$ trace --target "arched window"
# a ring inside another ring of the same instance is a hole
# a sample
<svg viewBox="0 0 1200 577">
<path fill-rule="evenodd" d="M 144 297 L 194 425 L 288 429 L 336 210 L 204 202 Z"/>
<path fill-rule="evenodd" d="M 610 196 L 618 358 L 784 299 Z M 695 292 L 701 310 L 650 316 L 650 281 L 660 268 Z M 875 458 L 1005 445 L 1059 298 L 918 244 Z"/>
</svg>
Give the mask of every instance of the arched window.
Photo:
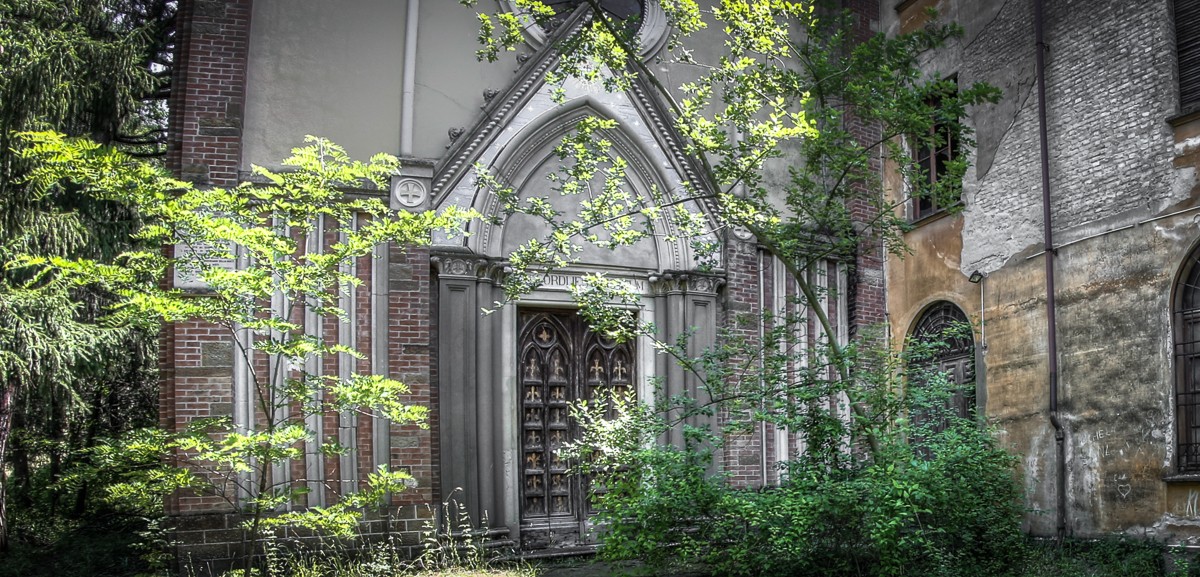
<svg viewBox="0 0 1200 577">
<path fill-rule="evenodd" d="M 956 415 L 964 418 L 973 415 L 976 406 L 975 383 L 975 345 L 969 322 L 964 312 L 953 303 L 940 301 L 927 308 L 915 325 L 911 334 L 914 340 L 931 346 L 913 360 L 921 365 L 923 370 L 945 374 L 952 390 L 948 400 L 951 411 Z M 910 387 L 923 385 L 919 376 L 922 371 L 916 371 L 918 377 L 915 382 L 910 381 Z M 923 415 L 917 414 L 913 417 L 920 420 Z"/>
<path fill-rule="evenodd" d="M 1178 445 L 1178 468 L 1180 472 L 1200 472 L 1200 265 L 1200 246 L 1187 257 L 1175 291 L 1174 310 L 1174 341 L 1176 377 L 1176 433 Z"/>
</svg>

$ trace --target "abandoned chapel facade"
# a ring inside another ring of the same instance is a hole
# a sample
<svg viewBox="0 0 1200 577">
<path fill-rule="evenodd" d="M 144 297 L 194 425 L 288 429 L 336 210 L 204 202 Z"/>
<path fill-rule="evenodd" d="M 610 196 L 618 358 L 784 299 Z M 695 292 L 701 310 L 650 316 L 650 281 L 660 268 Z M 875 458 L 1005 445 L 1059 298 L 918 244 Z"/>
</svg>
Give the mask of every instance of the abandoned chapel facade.
<svg viewBox="0 0 1200 577">
<path fill-rule="evenodd" d="M 843 0 L 861 38 L 920 27 L 930 7 L 963 26 L 965 35 L 924 60 L 929 73 L 994 84 L 1004 92 L 1000 104 L 970 112 L 978 143 L 956 212 L 917 201 L 903 206 L 914 227 L 905 237 L 913 253 L 901 259 L 866 245 L 853 262 L 827 262 L 818 275 L 836 297 L 824 303 L 842 341 L 854 338 L 862 327 L 887 323 L 894 341 L 948 321 L 968 320 L 976 334 L 940 360 L 959 382 L 976 382 L 975 406 L 1021 459 L 1033 533 L 1141 531 L 1164 537 L 1200 536 L 1200 371 L 1192 368 L 1200 305 L 1196 165 L 1200 148 L 1199 78 L 1200 8 L 1195 1 L 1114 2 L 1048 1 L 1041 19 L 1046 46 L 1046 125 L 1057 305 L 1057 403 L 1051 411 L 1041 185 L 1034 11 L 1030 3 L 974 0 Z M 413 388 L 407 402 L 430 407 L 429 429 L 365 418 L 327 418 L 314 423 L 317 433 L 354 449 L 339 457 L 313 452 L 286 473 L 312 483 L 311 505 L 337 498 L 328 485 L 352 486 L 381 463 L 408 470 L 417 486 L 393 497 L 394 515 L 364 524 L 367 533 L 397 533 L 414 547 L 429 505 L 458 494 L 476 519 L 486 517 L 495 537 L 527 550 L 588 546 L 589 517 L 585 483 L 567 473 L 555 450 L 574 435 L 565 407 L 600 386 L 654 395 L 648 379 L 663 376 L 667 394 L 695 391 L 699 384 L 643 341 L 617 345 L 591 333 L 573 310 L 568 289 L 584 273 L 605 272 L 641 293 L 639 312 L 668 340 L 691 330 L 694 353 L 713 343 L 720 327 L 753 335 L 763 328 L 743 320 L 787 309 L 796 290 L 751 236 L 713 226 L 720 262 L 701 273 L 689 244 L 664 235 L 615 251 L 585 250 L 578 264 L 550 275 L 539 289 L 487 316 L 478 312 L 500 299 L 506 253 L 546 232 L 540 223 L 516 215 L 506 221 L 473 223 L 468 238 L 435 238 L 431 248 L 383 247 L 355 272 L 364 282 L 347 296 L 353 322 L 322 330 L 366 355 L 354 369 L 398 378 Z M 628 185 L 641 196 L 698 179 L 662 104 L 640 79 L 622 93 L 581 82 L 567 82 L 564 103 L 557 103 L 544 79 L 557 63 L 552 32 L 529 26 L 523 47 L 494 64 L 477 63 L 475 12 L 448 0 L 181 0 L 168 165 L 182 177 L 204 185 L 230 186 L 251 179 L 251 164 L 271 166 L 309 133 L 328 137 L 356 157 L 393 152 L 404 164 L 390 191 L 358 191 L 385 198 L 396 211 L 465 207 L 496 216 L 499 200 L 475 184 L 472 167 L 481 162 L 527 195 L 545 195 L 559 140 L 587 115 L 619 121 L 608 135 L 629 164 Z M 238 414 L 245 384 L 229 343 L 204 324 L 183 322 L 166 329 L 162 350 L 161 420 L 171 430 L 199 417 Z M 729 441 L 719 464 L 736 484 L 769 485 L 779 481 L 775 465 L 800 448 L 789 432 L 763 427 Z M 217 499 L 180 495 L 168 506 L 180 521 L 182 553 L 217 559 L 234 555 L 233 524 Z M 666 48 L 666 20 L 657 0 L 616 0 L 602 4 L 640 16 L 641 54 L 667 87 L 690 80 L 688 69 L 652 59 Z M 906 185 L 880 163 L 886 193 L 903 199 Z M 508 0 L 484 0 L 476 9 L 512 9 Z M 321 369 L 331 375 L 350 369 L 329 358 Z"/>
</svg>

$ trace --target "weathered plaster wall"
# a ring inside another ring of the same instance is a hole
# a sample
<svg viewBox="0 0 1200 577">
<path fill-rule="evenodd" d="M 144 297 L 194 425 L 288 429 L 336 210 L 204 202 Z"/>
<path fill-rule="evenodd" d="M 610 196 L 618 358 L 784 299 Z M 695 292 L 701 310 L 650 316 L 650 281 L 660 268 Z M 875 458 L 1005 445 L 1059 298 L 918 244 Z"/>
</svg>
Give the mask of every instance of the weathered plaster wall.
<svg viewBox="0 0 1200 577">
<path fill-rule="evenodd" d="M 332 3 L 315 0 L 261 0 L 254 3 L 242 166 L 247 171 L 251 164 L 275 165 L 307 134 L 323 135 L 346 147 L 352 157 L 363 158 L 379 152 L 400 153 L 402 94 L 407 3 L 387 0 L 352 0 Z M 483 2 L 474 10 L 446 0 L 427 0 L 420 4 L 416 61 L 413 134 L 414 156 L 436 159 L 445 154 L 450 128 L 468 127 L 479 118 L 486 88 L 504 88 L 518 66 L 513 53 L 505 53 L 499 63 L 481 63 L 476 60 L 478 25 L 475 10 L 494 8 L 495 2 Z"/>
<path fill-rule="evenodd" d="M 488 89 L 502 90 L 515 80 L 515 73 L 521 65 L 515 57 L 524 51 L 502 53 L 498 63 L 478 62 L 475 53 L 480 47 L 476 39 L 480 31 L 476 11 L 496 9 L 499 5 L 493 0 L 480 1 L 474 8 L 443 0 L 424 0 L 421 5 L 418 39 L 414 125 L 414 155 L 424 158 L 442 158 L 450 141 L 448 130 L 455 128 L 468 128 L 482 116 L 481 107 L 485 104 L 484 91 Z"/>
<path fill-rule="evenodd" d="M 1178 536 L 1179 515 L 1174 514 L 1163 477 L 1171 472 L 1171 454 L 1174 448 L 1169 300 L 1176 269 L 1199 232 L 1186 215 L 1131 228 L 1060 249 L 1056 270 L 1060 390 L 1060 410 L 1066 433 L 1068 532 L 1085 537 L 1120 531 L 1147 531 L 1165 537 Z M 984 357 L 988 391 L 987 417 L 999 428 L 1001 441 L 1021 456 L 1029 507 L 1038 513 L 1029 516 L 1030 527 L 1036 534 L 1054 533 L 1055 489 L 1054 436 L 1048 421 L 1046 305 L 1042 256 L 1021 256 L 1013 263 L 986 278 L 988 292 L 985 311 L 988 350 Z"/>
<path fill-rule="evenodd" d="M 316 0 L 257 0 L 253 5 L 242 170 L 249 170 L 250 164 L 275 165 L 308 134 L 327 137 L 344 146 L 354 158 L 364 158 L 379 152 L 398 153 L 400 133 L 401 85 L 405 22 L 405 3 L 386 0 L 358 0 L 335 2 Z"/>
<path fill-rule="evenodd" d="M 1085 537 L 1123 530 L 1177 539 L 1200 534 L 1196 500 L 1200 486 L 1163 482 L 1174 469 L 1173 370 L 1170 301 L 1177 271 L 1200 235 L 1193 213 L 1169 215 L 1196 202 L 1194 158 L 1175 158 L 1193 148 L 1176 136 L 1167 121 L 1177 111 L 1172 26 L 1167 3 L 1081 2 L 1046 2 L 1048 132 L 1056 261 L 1060 408 L 1066 430 L 1068 531 Z M 907 236 L 913 255 L 888 261 L 889 309 L 894 335 L 906 334 L 920 310 L 933 299 L 951 300 L 969 312 L 979 337 L 981 318 L 986 324 L 986 353 L 978 370 L 986 378 L 986 416 L 997 426 L 1000 441 L 1021 457 L 1032 532 L 1052 535 L 1055 529 L 1055 439 L 1048 418 L 1048 362 L 1037 113 L 1031 3 L 945 0 L 937 4 L 943 15 L 964 25 L 966 35 L 927 59 L 928 70 L 958 74 L 960 85 L 983 80 L 1004 90 L 1001 103 L 972 111 L 970 122 L 977 129 L 978 149 L 964 184 L 964 213 L 924 224 Z M 979 307 L 979 288 L 964 281 L 973 270 L 986 272 L 984 305 Z M 895 33 L 903 22 L 893 10 L 885 12 L 885 29 Z M 892 178 L 891 191 L 903 190 Z"/>
<path fill-rule="evenodd" d="M 1150 224 L 1068 247 L 1060 251 L 1058 273 L 1062 288 L 1058 291 L 1061 403 L 1068 432 L 1068 476 L 1072 529 L 1090 534 L 1152 524 L 1165 512 L 1163 475 L 1168 473 L 1173 442 L 1170 413 L 1172 399 L 1169 301 L 1175 269 L 1191 242 L 1163 232 L 1159 225 Z M 1179 224 L 1194 238 L 1197 231 L 1187 220 Z"/>
<path fill-rule="evenodd" d="M 1188 189 L 1174 183 L 1178 176 L 1169 169 L 1173 146 L 1165 119 L 1174 114 L 1176 101 L 1172 70 L 1173 40 L 1166 3 L 1058 2 L 1046 4 L 1047 103 L 1056 239 L 1062 243 L 1103 229 L 1114 219 L 1150 215 L 1185 196 Z M 974 113 L 982 155 L 963 186 L 967 201 L 963 269 L 996 270 L 1016 254 L 1040 242 L 1041 228 L 1036 93 L 1033 89 L 1034 53 L 1031 9 L 1028 2 L 1008 2 L 977 34 L 960 46 L 960 83 L 987 82 L 1005 89 L 1003 104 Z M 991 2 L 964 2 L 973 5 Z"/>
</svg>

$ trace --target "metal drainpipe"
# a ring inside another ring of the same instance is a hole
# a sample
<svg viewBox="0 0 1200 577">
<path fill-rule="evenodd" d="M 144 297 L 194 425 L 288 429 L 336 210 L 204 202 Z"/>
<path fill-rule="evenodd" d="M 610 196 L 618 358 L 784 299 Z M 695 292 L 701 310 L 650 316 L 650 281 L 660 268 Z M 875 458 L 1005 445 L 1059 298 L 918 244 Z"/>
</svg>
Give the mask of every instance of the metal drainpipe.
<svg viewBox="0 0 1200 577">
<path fill-rule="evenodd" d="M 765 325 L 766 321 L 765 310 L 765 293 L 764 252 L 760 247 L 758 251 L 758 301 L 760 317 L 758 325 L 758 345 L 760 349 L 759 358 L 759 380 L 760 392 L 765 389 L 765 348 L 763 344 L 766 330 Z M 768 483 L 767 448 L 767 423 L 764 419 L 760 424 L 760 478 L 762 487 L 766 487 Z M 765 411 L 765 399 L 760 399 L 760 410 Z M 773 274 L 778 274 L 778 271 L 773 271 Z"/>
<path fill-rule="evenodd" d="M 407 7 L 403 63 L 402 82 L 400 152 L 401 156 L 411 156 L 413 152 L 413 130 L 415 99 L 415 77 L 419 8 L 419 0 L 408 0 Z"/>
<path fill-rule="evenodd" d="M 1044 231 L 1045 271 L 1047 298 L 1047 325 L 1049 376 L 1049 404 L 1050 420 L 1055 432 L 1056 448 L 1057 538 L 1061 541 L 1065 537 L 1067 524 L 1065 448 L 1065 431 L 1059 416 L 1058 401 L 1058 364 L 1056 334 L 1054 256 L 1051 215 L 1046 103 L 1044 55 L 1047 49 L 1044 40 L 1043 0 L 1033 0 L 1036 44 L 1036 71 L 1038 82 L 1038 109 Z"/>
</svg>

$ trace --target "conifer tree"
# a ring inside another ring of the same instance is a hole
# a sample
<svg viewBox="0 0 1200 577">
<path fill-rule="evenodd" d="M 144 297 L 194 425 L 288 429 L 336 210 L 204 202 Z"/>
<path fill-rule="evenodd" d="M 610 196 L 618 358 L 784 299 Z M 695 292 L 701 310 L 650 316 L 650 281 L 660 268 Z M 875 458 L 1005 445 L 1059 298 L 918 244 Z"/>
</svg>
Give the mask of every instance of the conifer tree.
<svg viewBox="0 0 1200 577">
<path fill-rule="evenodd" d="M 130 406 L 142 409 L 142 419 L 152 417 L 153 332 L 149 330 L 101 328 L 92 323 L 107 297 L 102 292 L 68 287 L 43 271 L 13 265 L 14 254 L 105 259 L 126 249 L 138 215 L 120 203 L 92 199 L 67 187 L 44 191 L 31 190 L 23 178 L 28 168 L 18 154 L 22 145 L 15 135 L 24 130 L 51 129 L 120 146 L 137 155 L 154 156 L 164 151 L 175 3 L 170 0 L 0 0 L 0 231 L 0 358 L 0 551 L 7 547 L 6 497 L 13 484 L 5 477 L 11 466 L 13 476 L 28 488 L 31 477 L 30 439 L 44 438 L 51 478 L 58 474 L 65 448 L 86 445 L 99 434 L 129 426 Z M 86 501 L 86 488 L 76 498 L 77 513 Z M 48 513 L 57 513 L 58 503 L 52 498 Z"/>
</svg>

